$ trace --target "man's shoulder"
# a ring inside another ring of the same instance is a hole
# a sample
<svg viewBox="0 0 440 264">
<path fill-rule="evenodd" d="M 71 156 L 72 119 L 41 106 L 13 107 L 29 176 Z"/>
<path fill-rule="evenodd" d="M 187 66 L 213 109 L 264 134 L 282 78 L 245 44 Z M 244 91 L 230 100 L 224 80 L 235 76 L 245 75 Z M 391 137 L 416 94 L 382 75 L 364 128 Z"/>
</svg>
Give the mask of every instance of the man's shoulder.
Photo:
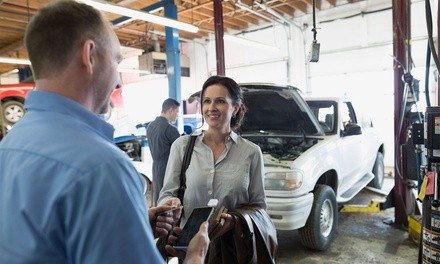
<svg viewBox="0 0 440 264">
<path fill-rule="evenodd" d="M 160 116 L 158 116 L 152 121 L 151 121 L 147 127 L 147 131 L 149 129 L 157 128 L 169 125 L 166 119 Z"/>
<path fill-rule="evenodd" d="M 159 121 L 157 116 L 155 119 L 149 122 L 148 127 L 152 126 L 153 124 L 153 126 L 157 124 L 158 122 L 159 124 L 160 119 Z"/>
</svg>

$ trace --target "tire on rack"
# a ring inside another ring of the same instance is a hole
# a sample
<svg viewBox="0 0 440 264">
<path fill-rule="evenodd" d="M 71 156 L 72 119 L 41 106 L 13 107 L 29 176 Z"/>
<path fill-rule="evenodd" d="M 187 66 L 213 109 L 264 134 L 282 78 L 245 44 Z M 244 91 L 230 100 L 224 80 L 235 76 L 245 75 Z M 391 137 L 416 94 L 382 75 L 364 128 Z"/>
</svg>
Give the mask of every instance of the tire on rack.
<svg viewBox="0 0 440 264">
<path fill-rule="evenodd" d="M 3 119 L 7 125 L 8 124 L 12 125 L 19 121 L 24 115 L 25 113 L 25 109 L 23 103 L 23 102 L 15 100 L 9 100 L 5 102 L 2 102 L 1 107 L 2 105 Z"/>
<path fill-rule="evenodd" d="M 376 156 L 376 159 L 373 168 L 372 172 L 374 175 L 374 179 L 367 185 L 369 186 L 377 189 L 381 189 L 383 185 L 384 177 L 384 158 L 383 153 L 379 152 L 378 152 Z"/>
<path fill-rule="evenodd" d="M 338 212 L 335 194 L 332 188 L 326 185 L 317 185 L 314 191 L 314 200 L 311 212 L 307 220 L 306 225 L 298 230 L 302 244 L 306 247 L 313 249 L 322 251 L 328 249 L 334 238 L 338 224 Z"/>
</svg>

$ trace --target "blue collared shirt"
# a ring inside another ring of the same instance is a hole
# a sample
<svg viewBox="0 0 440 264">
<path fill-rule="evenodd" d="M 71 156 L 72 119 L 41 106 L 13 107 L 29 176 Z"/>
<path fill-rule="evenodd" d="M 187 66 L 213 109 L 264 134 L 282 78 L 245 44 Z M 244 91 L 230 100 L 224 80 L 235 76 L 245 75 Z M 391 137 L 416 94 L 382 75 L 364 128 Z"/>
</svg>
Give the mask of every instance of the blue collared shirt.
<svg viewBox="0 0 440 264">
<path fill-rule="evenodd" d="M 10 131 L 0 143 L 0 263 L 164 263 L 156 249 L 142 190 L 142 184 L 140 176 L 126 155 L 113 144 L 113 127 L 93 113 L 77 103 L 54 93 L 35 90 L 29 93 L 26 102 L 27 114 Z"/>
</svg>

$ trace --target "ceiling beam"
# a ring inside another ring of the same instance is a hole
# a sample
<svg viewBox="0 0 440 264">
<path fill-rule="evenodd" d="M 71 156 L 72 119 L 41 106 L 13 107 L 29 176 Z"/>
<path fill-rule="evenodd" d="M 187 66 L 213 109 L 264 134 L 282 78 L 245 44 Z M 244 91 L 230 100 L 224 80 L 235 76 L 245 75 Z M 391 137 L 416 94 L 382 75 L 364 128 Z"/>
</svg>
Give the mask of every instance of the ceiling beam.
<svg viewBox="0 0 440 264">
<path fill-rule="evenodd" d="M 0 55 L 8 55 L 13 52 L 19 51 L 19 50 L 24 48 L 24 43 L 23 39 L 20 40 L 15 42 L 11 44 L 0 49 Z"/>
</svg>

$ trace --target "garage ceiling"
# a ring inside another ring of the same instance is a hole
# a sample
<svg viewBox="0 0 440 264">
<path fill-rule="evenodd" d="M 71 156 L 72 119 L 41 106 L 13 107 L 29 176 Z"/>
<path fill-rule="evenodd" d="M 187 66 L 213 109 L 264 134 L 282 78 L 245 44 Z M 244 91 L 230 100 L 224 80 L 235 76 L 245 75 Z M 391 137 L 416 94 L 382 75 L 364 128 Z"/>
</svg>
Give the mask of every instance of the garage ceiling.
<svg viewBox="0 0 440 264">
<path fill-rule="evenodd" d="M 312 13 L 313 0 L 262 0 L 258 1 L 248 0 L 222 0 L 224 32 L 232 34 L 238 32 L 276 22 L 283 18 L 290 20 L 296 17 Z M 27 59 L 27 53 L 23 42 L 24 32 L 29 20 L 40 8 L 50 1 L 48 0 L 0 0 L 0 57 Z M 181 40 L 189 40 L 205 38 L 214 32 L 214 13 L 212 0 L 175 0 L 178 14 L 178 20 L 198 26 L 200 29 L 196 34 L 179 30 L 179 36 Z M 165 39 L 164 27 L 138 20 L 127 20 L 123 23 L 114 25 L 114 29 L 122 45 L 145 50 L 153 50 L 155 38 L 159 40 L 163 52 Z M 122 6 L 140 10 L 158 2 L 154 0 L 114 0 L 109 2 Z M 315 0 L 316 11 L 327 9 L 360 1 L 362 0 Z M 8 72 L 24 65 L 17 65 L 0 63 L 0 74 Z M 106 17 L 111 21 L 118 19 L 119 15 L 105 13 Z M 164 16 L 164 12 L 162 8 L 153 14 Z"/>
</svg>

